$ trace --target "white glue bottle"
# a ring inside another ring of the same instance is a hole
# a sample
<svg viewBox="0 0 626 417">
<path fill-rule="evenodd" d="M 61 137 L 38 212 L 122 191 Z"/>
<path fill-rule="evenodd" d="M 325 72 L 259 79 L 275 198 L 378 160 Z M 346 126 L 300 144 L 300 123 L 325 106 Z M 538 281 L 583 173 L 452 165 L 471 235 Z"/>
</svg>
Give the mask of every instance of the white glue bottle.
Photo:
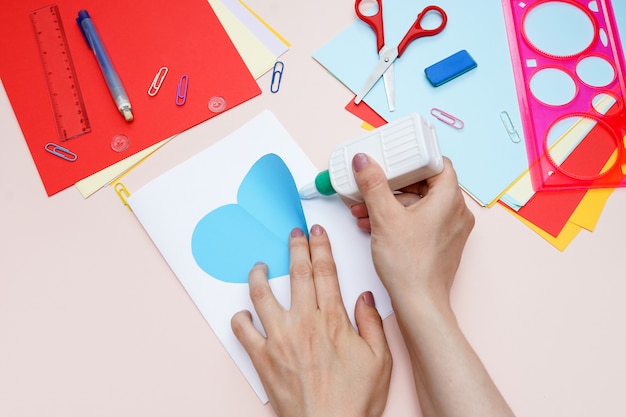
<svg viewBox="0 0 626 417">
<path fill-rule="evenodd" d="M 315 197 L 332 195 L 336 193 L 358 202 L 363 200 L 353 175 L 352 168 L 352 158 L 358 153 L 364 153 L 377 161 L 384 171 L 392 190 L 396 190 L 439 174 L 443 169 L 443 162 L 438 143 L 435 129 L 432 124 L 417 113 L 409 115 L 374 130 L 363 136 L 338 146 L 332 153 L 329 159 L 329 168 L 316 176 L 315 181 L 301 188 L 298 193 L 302 199 L 310 199 Z"/>
</svg>

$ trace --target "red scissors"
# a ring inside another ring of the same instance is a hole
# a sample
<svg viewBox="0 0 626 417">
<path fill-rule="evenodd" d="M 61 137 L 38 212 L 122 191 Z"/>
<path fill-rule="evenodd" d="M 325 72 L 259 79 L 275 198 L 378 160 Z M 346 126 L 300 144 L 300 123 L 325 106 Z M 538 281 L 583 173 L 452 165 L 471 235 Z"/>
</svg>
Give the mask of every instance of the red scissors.
<svg viewBox="0 0 626 417">
<path fill-rule="evenodd" d="M 418 14 L 416 19 L 403 38 L 397 46 L 391 48 L 386 46 L 384 40 L 384 36 L 382 8 L 382 0 L 376 0 L 378 8 L 374 14 L 370 15 L 365 15 L 361 12 L 360 7 L 361 3 L 366 0 L 356 0 L 355 5 L 355 9 L 359 18 L 370 26 L 376 34 L 377 46 L 379 53 L 379 61 L 370 75 L 359 93 L 355 99 L 355 104 L 359 104 L 366 95 L 376 83 L 382 75 L 383 78 L 390 112 L 395 110 L 395 95 L 393 62 L 403 54 L 409 44 L 414 40 L 422 37 L 433 36 L 440 33 L 445 27 L 447 23 L 447 16 L 444 10 L 437 6 L 431 5 L 426 7 Z M 426 29 L 422 27 L 422 21 L 427 14 L 432 12 L 439 14 L 441 18 L 441 23 L 436 27 L 432 29 Z"/>
</svg>

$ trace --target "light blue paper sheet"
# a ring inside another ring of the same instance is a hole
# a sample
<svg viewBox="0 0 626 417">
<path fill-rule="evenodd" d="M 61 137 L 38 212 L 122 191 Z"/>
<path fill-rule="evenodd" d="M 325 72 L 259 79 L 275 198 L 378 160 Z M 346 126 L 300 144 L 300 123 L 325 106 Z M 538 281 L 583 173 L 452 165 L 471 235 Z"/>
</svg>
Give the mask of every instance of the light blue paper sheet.
<svg viewBox="0 0 626 417">
<path fill-rule="evenodd" d="M 467 2 L 455 0 L 438 0 L 435 4 L 447 11 L 448 23 L 443 32 L 436 36 L 417 39 L 410 44 L 403 55 L 395 61 L 396 112 L 389 112 L 381 80 L 363 100 L 387 121 L 392 121 L 414 111 L 426 116 L 436 125 L 442 152 L 452 160 L 458 174 L 460 183 L 480 204 L 487 205 L 492 204 L 506 188 L 528 168 L 526 153 L 503 12 L 500 0 L 488 0 Z M 312 56 L 354 93 L 358 93 L 378 59 L 374 33 L 368 25 L 357 20 Z M 423 7 L 431 3 L 384 0 L 384 19 L 386 44 L 394 46 L 398 43 Z M 431 86 L 424 75 L 424 68 L 449 56 L 465 48 L 478 64 L 477 68 L 437 88 Z M 463 120 L 466 126 L 460 131 L 435 119 L 430 113 L 432 108 L 438 108 Z M 511 139 L 501 119 L 502 111 L 507 112 L 522 140 L 515 144 Z"/>
<path fill-rule="evenodd" d="M 615 19 L 617 24 L 621 42 L 623 49 L 625 45 L 624 39 L 626 39 L 626 2 L 622 0 L 617 0 L 610 3 L 612 4 Z"/>
</svg>

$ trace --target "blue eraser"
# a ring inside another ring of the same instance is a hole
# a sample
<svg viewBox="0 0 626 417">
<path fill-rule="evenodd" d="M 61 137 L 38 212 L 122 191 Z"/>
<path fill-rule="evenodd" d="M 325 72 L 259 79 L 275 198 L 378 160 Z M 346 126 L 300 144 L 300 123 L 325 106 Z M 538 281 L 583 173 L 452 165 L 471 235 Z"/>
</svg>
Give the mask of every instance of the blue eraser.
<svg viewBox="0 0 626 417">
<path fill-rule="evenodd" d="M 425 71 L 426 77 L 433 86 L 437 87 L 473 69 L 477 67 L 477 63 L 473 59 L 466 50 L 462 50 L 426 68 Z"/>
</svg>

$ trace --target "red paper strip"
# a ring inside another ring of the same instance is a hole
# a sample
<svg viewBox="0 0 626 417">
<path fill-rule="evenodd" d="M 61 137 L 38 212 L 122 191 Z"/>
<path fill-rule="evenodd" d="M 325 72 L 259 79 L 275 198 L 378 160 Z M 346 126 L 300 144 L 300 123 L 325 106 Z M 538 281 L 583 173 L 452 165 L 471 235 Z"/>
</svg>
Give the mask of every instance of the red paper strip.
<svg viewBox="0 0 626 417">
<path fill-rule="evenodd" d="M 363 101 L 358 104 L 359 105 L 355 104 L 353 99 L 346 105 L 345 109 L 351 113 L 358 117 L 362 120 L 377 128 L 387 123 L 388 122 L 384 119 L 369 106 Z"/>
</svg>

